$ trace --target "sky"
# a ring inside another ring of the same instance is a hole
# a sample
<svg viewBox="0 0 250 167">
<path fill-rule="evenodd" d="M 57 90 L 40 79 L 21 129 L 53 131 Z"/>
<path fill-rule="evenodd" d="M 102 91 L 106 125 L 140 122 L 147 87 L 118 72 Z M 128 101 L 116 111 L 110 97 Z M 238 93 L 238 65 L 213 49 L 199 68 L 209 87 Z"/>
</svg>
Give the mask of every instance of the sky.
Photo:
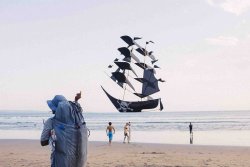
<svg viewBox="0 0 250 167">
<path fill-rule="evenodd" d="M 117 112 L 102 90 L 100 84 L 112 95 L 118 98 L 122 96 L 122 91 L 108 76 L 111 71 L 107 67 L 116 58 L 122 58 L 116 48 L 127 46 L 119 37 L 123 35 L 128 35 L 132 37 L 142 37 L 141 44 L 150 39 L 156 43 L 151 46 L 158 60 L 157 65 L 161 67 L 157 72 L 156 77 L 167 81 L 159 84 L 160 91 L 156 96 L 161 97 L 164 107 L 164 111 L 197 111 L 250 110 L 250 0 L 157 0 L 153 1 L 145 0 L 76 0 L 72 1 L 62 0 L 0 0 L 0 110 L 26 110 L 49 111 L 46 100 L 52 99 L 56 94 L 62 94 L 69 100 L 73 100 L 76 92 L 83 91 L 83 98 L 79 101 L 86 112 Z"/>
</svg>

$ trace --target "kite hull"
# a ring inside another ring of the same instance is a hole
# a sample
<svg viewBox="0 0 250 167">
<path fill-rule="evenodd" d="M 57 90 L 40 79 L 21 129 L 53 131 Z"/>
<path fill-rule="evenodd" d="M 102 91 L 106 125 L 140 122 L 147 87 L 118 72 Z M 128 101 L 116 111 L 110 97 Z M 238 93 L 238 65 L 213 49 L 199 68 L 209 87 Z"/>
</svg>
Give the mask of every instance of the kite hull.
<svg viewBox="0 0 250 167">
<path fill-rule="evenodd" d="M 145 101 L 126 101 L 120 100 L 115 98 L 105 91 L 106 90 L 102 87 L 103 90 L 108 97 L 112 103 L 116 108 L 119 112 L 140 112 L 145 109 L 153 109 L 157 107 L 159 103 L 162 105 L 161 103 L 161 99 L 156 99 Z M 162 107 L 161 108 L 160 110 L 162 110 Z"/>
</svg>

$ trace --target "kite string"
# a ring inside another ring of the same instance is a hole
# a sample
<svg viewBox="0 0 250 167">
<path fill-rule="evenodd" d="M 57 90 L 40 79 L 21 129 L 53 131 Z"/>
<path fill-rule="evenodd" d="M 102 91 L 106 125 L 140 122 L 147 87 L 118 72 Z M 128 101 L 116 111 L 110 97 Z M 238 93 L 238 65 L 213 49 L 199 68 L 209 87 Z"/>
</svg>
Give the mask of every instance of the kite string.
<svg viewBox="0 0 250 167">
<path fill-rule="evenodd" d="M 126 88 L 127 86 L 127 82 L 125 85 L 123 96 L 123 100 L 124 100 Z M 129 75 L 129 71 L 127 71 L 127 79 Z"/>
</svg>

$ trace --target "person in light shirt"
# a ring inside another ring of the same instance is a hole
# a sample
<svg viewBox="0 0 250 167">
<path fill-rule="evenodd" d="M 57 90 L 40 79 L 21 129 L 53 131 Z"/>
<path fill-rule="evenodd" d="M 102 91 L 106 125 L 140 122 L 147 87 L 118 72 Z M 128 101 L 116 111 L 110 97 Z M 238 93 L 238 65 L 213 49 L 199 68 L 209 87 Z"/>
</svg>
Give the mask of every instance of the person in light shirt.
<svg viewBox="0 0 250 167">
<path fill-rule="evenodd" d="M 128 143 L 130 142 L 129 139 L 129 132 L 130 132 L 129 128 L 130 130 L 129 123 L 126 123 L 124 127 L 124 139 L 123 143 L 125 143 L 126 138 Z"/>
</svg>

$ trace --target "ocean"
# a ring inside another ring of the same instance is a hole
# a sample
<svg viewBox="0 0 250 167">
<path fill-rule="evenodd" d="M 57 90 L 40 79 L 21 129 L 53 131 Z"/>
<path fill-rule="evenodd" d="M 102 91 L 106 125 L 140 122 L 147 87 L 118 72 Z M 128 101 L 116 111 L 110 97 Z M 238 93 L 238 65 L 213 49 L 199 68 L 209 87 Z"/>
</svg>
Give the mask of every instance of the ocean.
<svg viewBox="0 0 250 167">
<path fill-rule="evenodd" d="M 152 112 L 130 113 L 120 113 L 116 112 L 112 113 L 93 113 L 87 112 L 83 113 L 87 126 L 90 131 L 89 141 L 107 141 L 108 139 L 105 132 L 108 122 L 112 122 L 116 130 L 113 140 L 119 142 L 123 142 L 123 128 L 126 122 L 131 122 L 131 142 L 154 143 L 177 144 L 190 144 L 189 122 L 192 122 L 193 126 L 193 144 L 200 145 L 219 145 L 242 146 L 250 146 L 250 111 L 197 111 L 193 112 L 186 111 L 184 112 Z M 43 126 L 43 121 L 54 115 L 48 112 L 41 112 L 31 111 L 27 112 L 23 111 L 0 111 L 0 139 L 39 139 Z"/>
</svg>

